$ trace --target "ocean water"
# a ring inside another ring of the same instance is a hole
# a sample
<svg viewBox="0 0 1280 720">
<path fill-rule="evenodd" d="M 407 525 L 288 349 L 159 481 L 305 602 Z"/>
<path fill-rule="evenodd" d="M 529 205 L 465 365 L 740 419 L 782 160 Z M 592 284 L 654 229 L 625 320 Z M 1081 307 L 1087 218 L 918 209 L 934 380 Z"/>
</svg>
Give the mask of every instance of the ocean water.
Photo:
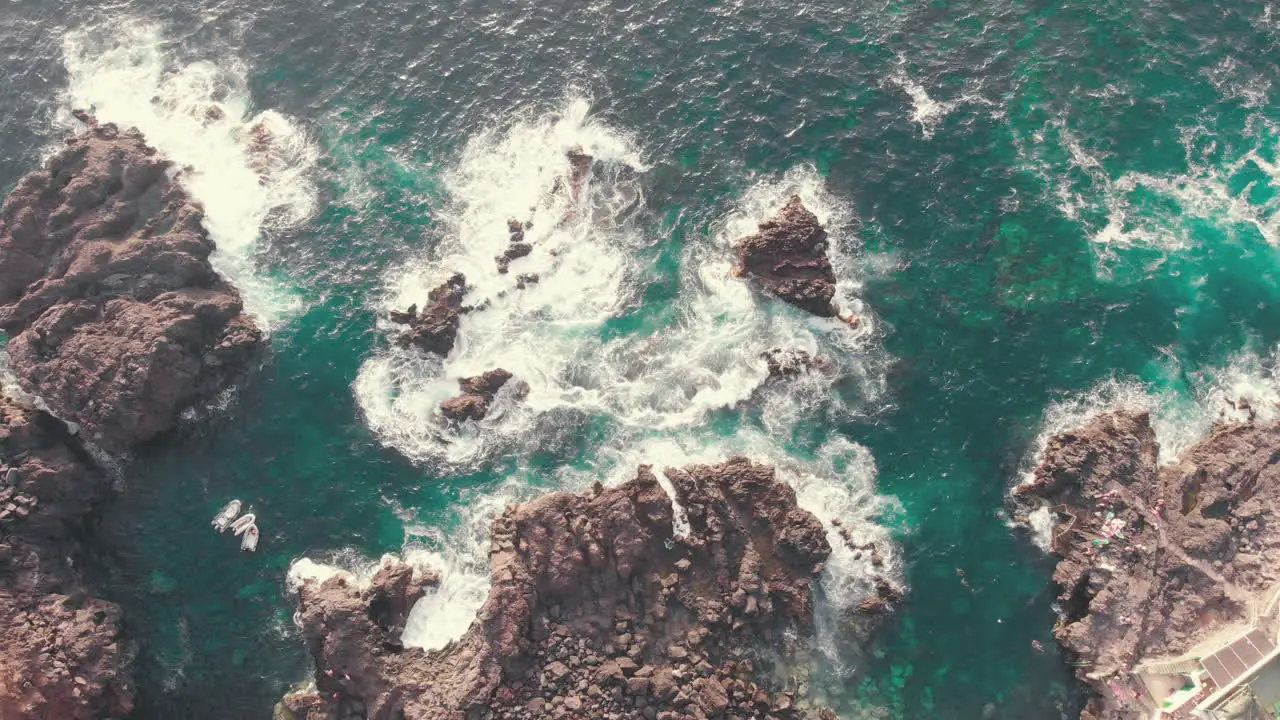
<svg viewBox="0 0 1280 720">
<path fill-rule="evenodd" d="M 194 0 L 190 2 L 11 0 L 0 14 L 0 191 L 57 147 L 73 108 L 91 107 L 102 119 L 136 126 L 188 172 L 188 189 L 206 206 L 219 269 L 237 282 L 272 341 L 271 359 L 248 385 L 195 412 L 186 428 L 137 452 L 99 530 L 107 594 L 122 604 L 139 647 L 139 718 L 267 718 L 276 699 L 309 671 L 293 624 L 288 578 L 332 566 L 359 573 L 384 553 L 405 551 L 444 570 L 444 587 L 415 607 L 405 641 L 436 648 L 462 632 L 485 594 L 485 523 L 507 503 L 550 490 L 624 481 L 641 461 L 663 466 L 744 454 L 777 464 L 806 507 L 881 545 L 909 597 L 872 645 L 852 642 L 834 610 L 867 587 L 864 562 L 839 551 L 822 580 L 813 692 L 846 718 L 1071 718 L 1080 693 L 1052 640 L 1051 564 L 1028 531 L 1009 527 L 1002 505 L 1051 432 L 1121 403 L 1153 409 L 1166 460 L 1205 432 L 1241 395 L 1269 414 L 1280 396 L 1275 368 L 1280 332 L 1280 182 L 1277 23 L 1267 2 L 760 2 L 410 3 L 403 0 Z M 841 307 L 866 319 L 858 331 L 768 301 L 731 276 L 731 243 L 795 192 L 829 225 Z M 457 351 L 442 363 L 394 348 L 385 310 L 415 302 L 451 271 L 462 270 L 491 307 L 465 318 Z M 501 364 L 530 385 L 528 398 L 461 432 L 439 427 L 432 410 L 459 378 Z M 762 350 L 778 344 L 824 353 L 837 362 L 838 375 L 760 391 Z M 264 533 L 259 553 L 244 556 L 206 524 L 231 496 L 252 505 Z M 601 161 L 576 210 L 550 191 L 575 146 Z M 537 250 L 500 277 L 493 268 L 510 216 L 530 220 Z M 510 287 L 517 272 L 539 272 L 539 284 L 519 293 Z M 250 142 L 260 126 L 273 138 L 265 153 Z"/>
</svg>

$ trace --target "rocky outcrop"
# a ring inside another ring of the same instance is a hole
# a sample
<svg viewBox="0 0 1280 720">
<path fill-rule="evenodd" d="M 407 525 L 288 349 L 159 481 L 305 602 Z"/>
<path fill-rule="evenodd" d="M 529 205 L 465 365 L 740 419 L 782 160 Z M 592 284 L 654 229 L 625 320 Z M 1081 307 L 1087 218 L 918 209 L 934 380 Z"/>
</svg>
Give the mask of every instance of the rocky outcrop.
<svg viewBox="0 0 1280 720">
<path fill-rule="evenodd" d="M 834 302 L 836 278 L 826 253 L 827 234 L 815 215 L 806 208 L 798 196 L 793 196 L 777 215 L 759 224 L 759 232 L 740 239 L 736 244 L 739 254 L 738 274 L 752 279 L 781 299 L 815 315 L 832 318 L 838 314 Z"/>
<path fill-rule="evenodd" d="M 666 470 L 683 516 L 647 466 L 621 486 L 582 493 L 557 492 L 507 510 L 493 524 L 490 561 L 492 585 L 486 602 L 464 637 L 439 651 L 399 648 L 367 619 L 369 613 L 341 579 L 305 582 L 300 591 L 298 617 L 317 666 L 316 690 L 291 697 L 286 704 L 308 719 L 356 717 L 421 719 L 504 718 L 804 718 L 795 697 L 770 685 L 769 653 L 757 652 L 764 644 L 784 655 L 793 633 L 803 637 L 813 626 L 812 585 L 831 550 L 820 521 L 796 505 L 794 490 L 776 479 L 772 468 L 737 457 L 719 465 Z M 687 523 L 688 534 L 677 535 L 672 526 Z"/>
<path fill-rule="evenodd" d="M 445 401 L 440 406 L 441 412 L 447 419 L 457 422 L 468 420 L 480 421 L 488 414 L 490 406 L 496 395 L 513 377 L 512 373 L 502 368 L 498 368 L 473 377 L 461 379 L 459 384 L 462 391 L 460 395 Z"/>
<path fill-rule="evenodd" d="M 244 313 L 239 294 L 213 269 L 208 259 L 215 246 L 202 225 L 203 211 L 175 181 L 172 165 L 147 146 L 138 132 L 94 123 L 88 117 L 89 132 L 74 138 L 40 170 L 23 177 L 0 209 L 0 327 L 7 333 L 11 367 L 23 388 L 43 398 L 55 414 L 79 423 L 86 438 L 108 451 L 121 452 L 175 426 L 182 409 L 216 395 L 250 364 L 262 344 L 262 334 Z"/>
<path fill-rule="evenodd" d="M 1280 582 L 1280 525 L 1271 520 L 1280 508 L 1280 423 L 1221 425 L 1171 465 L 1160 467 L 1154 430 L 1146 412 L 1117 411 L 1100 414 L 1083 427 L 1052 437 L 1030 481 L 1014 490 L 1018 513 L 1025 518 L 1036 511 L 1049 513 L 1052 523 L 1052 550 L 1061 557 L 1054 574 L 1063 617 L 1054 631 L 1062 646 L 1080 659 L 1079 675 L 1099 693 L 1085 716 L 1121 717 L 1138 702 L 1129 697 L 1118 701 L 1111 687 L 1124 687 L 1131 670 L 1190 652 L 1211 635 L 1244 628 L 1253 609 L 1262 608 Z"/>
<path fill-rule="evenodd" d="M 0 716 L 8 720 L 41 720 L 52 718 L 83 720 L 123 716 L 133 708 L 133 693 L 128 673 L 131 657 L 120 635 L 120 611 L 116 605 L 87 596 L 84 582 L 69 562 L 83 557 L 82 539 L 90 510 L 110 493 L 110 485 L 61 422 L 42 411 L 0 397 L 0 679 Z"/>
<path fill-rule="evenodd" d="M 425 351 L 444 357 L 450 353 L 456 341 L 462 315 L 472 310 L 462 303 L 467 289 L 465 276 L 461 273 L 456 273 L 428 293 L 428 303 L 420 313 L 414 304 L 403 312 L 392 311 L 389 318 L 393 323 L 409 326 L 397 337 L 397 343 L 402 346 L 415 346 Z"/>
</svg>

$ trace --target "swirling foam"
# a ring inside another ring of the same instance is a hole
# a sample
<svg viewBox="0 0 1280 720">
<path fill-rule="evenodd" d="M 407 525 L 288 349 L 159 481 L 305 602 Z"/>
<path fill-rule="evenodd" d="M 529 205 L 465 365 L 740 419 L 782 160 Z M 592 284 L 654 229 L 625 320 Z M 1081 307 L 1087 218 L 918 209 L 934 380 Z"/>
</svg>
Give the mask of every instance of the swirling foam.
<svg viewBox="0 0 1280 720">
<path fill-rule="evenodd" d="M 262 325 L 269 328 L 298 310 L 302 301 L 291 288 L 256 271 L 255 261 L 261 236 L 297 226 L 315 214 L 318 198 L 311 176 L 319 155 L 315 144 L 293 119 L 271 110 L 254 113 L 247 84 L 247 68 L 236 58 L 181 63 L 169 50 L 171 45 L 158 25 L 130 19 L 89 27 L 65 35 L 63 47 L 68 83 L 60 121 L 72 128 L 71 109 L 86 109 L 100 121 L 139 129 L 147 140 L 180 168 L 179 180 L 205 210 L 205 226 L 217 245 L 212 264 L 241 290 L 248 311 Z"/>
<path fill-rule="evenodd" d="M 454 272 L 463 272 L 469 283 L 468 304 L 487 303 L 484 310 L 464 315 L 457 345 L 443 362 L 414 348 L 389 347 L 364 363 L 354 384 L 355 393 L 369 425 L 385 441 L 414 459 L 440 458 L 453 463 L 468 463 L 516 440 L 537 442 L 535 427 L 541 413 L 575 403 L 575 397 L 587 392 L 570 381 L 605 322 L 622 308 L 637 287 L 632 251 L 646 242 L 628 220 L 642 204 L 638 174 L 645 168 L 625 136 L 588 115 L 588 102 L 578 99 L 552 115 L 519 121 L 505 129 L 489 129 L 470 141 L 445 181 L 456 203 L 441 218 L 449 234 L 432 256 L 416 258 L 392 274 L 381 313 L 425 302 L 428 291 Z M 459 433 L 441 427 L 437 409 L 440 402 L 458 393 L 457 379 L 502 366 L 531 387 L 525 401 L 500 407 L 482 422 Z M 509 274 L 499 274 L 494 259 L 509 245 L 507 220 L 531 221 L 525 237 L 535 247 L 531 256 L 513 261 Z M 596 159 L 598 169 L 584 186 L 576 207 L 564 186 L 571 171 L 567 153 L 577 148 Z M 516 276 L 536 272 L 540 281 L 521 290 L 515 289 Z"/>
</svg>

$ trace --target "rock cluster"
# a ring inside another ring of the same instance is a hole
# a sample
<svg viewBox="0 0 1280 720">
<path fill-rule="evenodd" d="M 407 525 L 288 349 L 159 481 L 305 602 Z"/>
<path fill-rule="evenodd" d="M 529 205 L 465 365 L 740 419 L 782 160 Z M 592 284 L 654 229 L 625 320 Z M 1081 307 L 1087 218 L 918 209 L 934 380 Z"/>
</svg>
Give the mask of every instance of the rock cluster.
<svg viewBox="0 0 1280 720">
<path fill-rule="evenodd" d="M 461 316 L 473 309 L 462 304 L 467 290 L 465 275 L 456 272 L 443 283 L 430 291 L 428 295 L 428 303 L 420 313 L 416 305 L 412 305 L 404 312 L 392 312 L 389 317 L 393 323 L 409 326 L 397 337 L 397 343 L 403 346 L 415 346 L 425 351 L 444 357 L 451 352 L 456 341 Z"/>
<path fill-rule="evenodd" d="M 1170 466 L 1160 467 L 1154 430 L 1146 412 L 1115 411 L 1098 415 L 1084 426 L 1052 437 L 1030 481 L 1014 490 L 1018 513 L 1025 518 L 1034 511 L 1051 513 L 1053 551 L 1061 556 L 1054 574 L 1063 616 L 1054 633 L 1062 645 L 1081 660 L 1079 675 L 1098 692 L 1083 717 L 1112 717 L 1133 698 L 1117 698 L 1112 687 L 1129 687 L 1128 673 L 1145 664 L 1190 652 L 1209 635 L 1247 624 L 1251 607 L 1261 607 L 1280 581 L 1280 525 L 1272 521 L 1280 507 L 1280 467 L 1273 462 L 1280 451 L 1280 423 L 1220 425 Z"/>
<path fill-rule="evenodd" d="M 508 220 L 509 238 L 510 243 L 505 251 L 495 258 L 499 274 L 506 274 L 512 261 L 516 259 L 530 255 L 532 251 L 532 245 L 524 241 L 526 225 L 517 220 Z"/>
<path fill-rule="evenodd" d="M 447 419 L 457 422 L 468 420 L 479 421 L 487 415 L 491 404 L 499 390 L 505 386 L 512 378 L 512 373 L 502 368 L 487 371 L 481 375 L 462 379 L 458 382 L 462 391 L 460 395 L 445 401 L 440 406 L 441 412 Z"/>
<path fill-rule="evenodd" d="M 776 215 L 758 224 L 759 232 L 740 239 L 736 244 L 739 254 L 738 273 L 754 279 L 766 289 L 783 300 L 817 316 L 833 317 L 838 314 L 834 302 L 836 278 L 826 253 L 827 234 L 815 215 L 806 208 L 798 196 L 793 196 Z"/>
<path fill-rule="evenodd" d="M 202 225 L 203 213 L 173 178 L 171 164 L 146 145 L 138 131 L 121 131 L 111 124 L 98 125 L 88 118 L 89 132 L 70 139 L 43 169 L 24 176 L 0 209 L 0 326 L 8 335 L 12 369 L 24 389 L 42 397 L 56 415 L 76 420 L 89 440 L 108 451 L 119 452 L 174 427 L 183 408 L 215 395 L 250 363 L 262 344 L 261 332 L 243 312 L 240 296 L 209 264 L 214 245 Z"/>
<path fill-rule="evenodd" d="M 368 612 L 349 586 L 336 579 L 308 582 L 300 589 L 298 616 L 317 666 L 316 690 L 292 695 L 285 704 L 306 719 L 361 717 L 376 719 L 551 718 L 681 720 L 715 718 L 805 718 L 795 695 L 773 685 L 769 650 L 785 653 L 790 635 L 804 636 L 813 628 L 812 585 L 831 551 L 820 521 L 796 505 L 794 490 L 776 479 L 774 469 L 736 457 L 720 465 L 668 469 L 665 473 L 679 504 L 677 508 L 647 465 L 623 485 L 580 493 L 557 492 L 507 509 L 491 528 L 491 591 L 475 622 L 459 640 L 440 650 L 400 649 L 368 621 Z M 688 533 L 676 534 L 673 526 L 687 523 Z"/>
<path fill-rule="evenodd" d="M 87 596 L 83 582 L 66 559 L 83 557 L 80 540 L 87 513 L 111 492 L 109 480 L 96 469 L 61 422 L 42 411 L 0 397 L 0 678 L 0 716 L 8 720 L 40 720 L 51 718 L 82 720 L 122 716 L 132 709 L 133 690 L 127 674 L 131 659 L 120 632 L 120 611 L 116 605 Z"/>
</svg>

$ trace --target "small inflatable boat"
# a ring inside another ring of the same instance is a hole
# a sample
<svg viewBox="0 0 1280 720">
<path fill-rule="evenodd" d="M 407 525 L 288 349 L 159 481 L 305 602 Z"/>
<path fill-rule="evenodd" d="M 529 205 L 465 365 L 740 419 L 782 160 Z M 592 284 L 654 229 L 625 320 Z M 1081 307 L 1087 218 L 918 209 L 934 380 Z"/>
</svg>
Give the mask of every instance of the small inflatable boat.
<svg viewBox="0 0 1280 720">
<path fill-rule="evenodd" d="M 220 510 L 211 523 L 213 528 L 220 533 L 225 531 L 238 514 L 241 508 L 241 503 L 238 499 L 234 499 Z"/>
<path fill-rule="evenodd" d="M 247 529 L 254 526 L 256 518 L 254 513 L 247 513 L 231 524 L 231 528 L 236 537 L 245 533 Z"/>
<path fill-rule="evenodd" d="M 255 524 L 250 524 L 243 532 L 243 538 L 241 544 L 241 550 L 245 552 L 255 552 L 257 547 L 259 538 L 259 530 Z"/>
</svg>

